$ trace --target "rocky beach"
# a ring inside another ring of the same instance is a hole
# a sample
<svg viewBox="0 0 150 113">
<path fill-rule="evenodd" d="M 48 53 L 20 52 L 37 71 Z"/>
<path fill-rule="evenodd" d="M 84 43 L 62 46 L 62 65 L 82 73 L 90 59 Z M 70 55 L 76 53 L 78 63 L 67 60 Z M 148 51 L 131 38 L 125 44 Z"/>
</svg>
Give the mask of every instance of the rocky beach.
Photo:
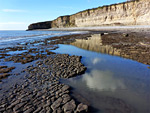
<svg viewBox="0 0 150 113">
<path fill-rule="evenodd" d="M 21 70 L 16 73 L 10 72 L 17 67 L 9 67 L 5 65 L 0 65 L 0 80 L 5 79 L 9 76 L 23 76 L 19 80 L 14 82 L 9 86 L 5 85 L 8 84 L 1 81 L 0 96 L 1 103 L 0 108 L 0 112 L 7 112 L 9 113 L 14 112 L 24 112 L 28 113 L 35 112 L 35 113 L 42 112 L 48 112 L 46 113 L 54 112 L 58 113 L 65 112 L 88 112 L 88 106 L 80 102 L 76 102 L 70 95 L 70 90 L 71 88 L 67 85 L 60 83 L 60 79 L 65 79 L 73 77 L 80 75 L 85 72 L 86 68 L 80 61 L 82 57 L 80 56 L 70 56 L 66 54 L 56 54 L 50 51 L 57 48 L 57 44 L 62 43 L 66 43 L 70 42 L 72 36 L 65 36 L 61 37 L 54 37 L 43 41 L 43 45 L 38 45 L 42 41 L 36 41 L 31 44 L 19 45 L 16 47 L 10 47 L 1 49 L 1 62 L 8 62 L 13 61 L 15 66 L 15 63 L 19 63 L 23 65 L 27 63 L 27 68 Z M 26 51 L 19 54 L 11 55 L 6 53 L 20 51 Z M 37 44 L 38 46 L 41 49 L 34 49 L 36 48 L 31 49 L 32 44 Z M 82 37 L 79 35 L 75 35 L 75 37 Z M 30 65 L 31 62 L 36 62 L 32 65 Z M 48 47 L 48 49 L 45 49 L 44 46 Z M 50 43 L 47 42 L 51 39 Z M 27 46 L 25 45 L 29 45 L 29 48 Z"/>
<path fill-rule="evenodd" d="M 82 103 L 77 103 L 69 94 L 70 90 L 69 86 L 59 82 L 60 77 L 61 78 L 67 78 L 75 76 L 80 74 L 84 72 L 86 69 L 80 62 L 80 57 L 76 56 L 62 55 L 57 54 L 59 55 L 52 55 L 43 60 L 38 61 L 36 62 L 37 66 L 30 66 L 25 70 L 24 70 L 27 74 L 25 75 L 25 79 L 22 84 L 17 84 L 17 83 L 9 89 L 8 94 L 8 95 L 4 94 L 2 95 L 1 102 L 1 107 L 0 111 L 3 112 L 10 112 L 8 113 L 15 112 L 23 112 L 28 113 L 35 112 L 33 113 L 45 112 L 49 113 L 52 112 L 56 113 L 67 112 L 80 112 L 84 111 L 87 112 L 88 110 L 88 106 Z"/>
<path fill-rule="evenodd" d="M 85 101 L 77 101 L 80 100 L 85 100 L 81 98 L 77 100 L 72 94 L 72 88 L 69 86 L 61 82 L 61 79 L 66 79 L 78 76 L 86 72 L 86 67 L 81 62 L 82 56 L 71 56 L 67 54 L 57 54 L 53 51 L 58 48 L 59 48 L 58 44 L 69 44 L 74 45 L 80 48 L 86 49 L 90 51 L 95 51 L 107 54 L 118 56 L 125 58 L 132 59 L 139 62 L 146 64 L 148 68 L 150 63 L 149 58 L 150 48 L 149 44 L 150 42 L 150 38 L 146 35 L 135 33 L 127 33 L 105 32 L 100 32 L 96 31 L 85 34 L 81 34 L 61 36 L 48 38 L 42 41 L 35 41 L 31 43 L 19 44 L 15 47 L 10 47 L 1 49 L 0 52 L 1 57 L 0 76 L 1 81 L 0 86 L 0 112 L 9 113 L 13 112 L 18 113 L 22 112 L 29 113 L 47 112 L 59 113 L 65 112 L 70 113 L 74 112 L 78 113 L 83 112 L 88 112 L 92 111 L 90 103 Z M 124 105 L 129 109 L 122 108 L 120 112 L 125 113 L 132 113 L 135 111 L 123 101 Z M 114 109 L 108 109 L 104 112 L 115 113 Z M 92 42 L 94 39 L 94 45 L 88 45 L 88 41 Z M 9 75 L 11 79 L 6 80 Z M 122 102 L 122 100 L 118 100 L 118 102 Z M 10 54 L 15 52 L 17 54 Z M 83 43 L 85 39 L 86 43 Z M 9 84 L 9 82 L 12 78 L 12 80 Z M 10 61 L 11 63 L 12 66 L 10 66 Z M 8 65 L 1 65 L 6 64 Z M 93 37 L 96 36 L 96 38 Z"/>
<path fill-rule="evenodd" d="M 91 9 L 87 9 L 76 13 L 73 13 L 79 8 L 85 8 L 82 6 L 83 2 L 77 0 L 75 4 L 69 2 L 63 1 L 45 1 L 47 2 L 36 1 L 36 8 L 33 0 L 30 4 L 25 1 L 12 3 L 7 1 L 3 1 L 2 17 L 8 17 L 2 19 L 0 25 L 0 106 L 0 113 L 150 113 L 150 108 L 149 104 L 150 100 L 150 19 L 149 21 L 150 14 L 149 10 L 150 6 L 150 0 L 129 0 L 119 3 L 107 2 L 112 5 L 105 5 L 94 8 L 89 7 L 89 2 L 98 4 L 98 1 L 89 1 L 84 5 Z M 54 19 L 30 24 L 26 30 L 3 30 L 6 29 L 21 28 L 27 24 L 27 20 L 32 23 L 34 19 L 37 21 L 45 19 L 46 17 Z M 16 9 L 6 9 L 6 6 L 12 8 L 7 3 L 16 5 Z M 60 11 L 69 13 L 69 15 L 60 16 L 56 18 L 59 14 L 67 14 Z M 9 20 L 10 13 L 14 13 L 12 20 Z M 27 3 L 30 7 L 23 7 Z M 21 18 L 25 21 L 21 22 L 20 18 Z"/>
</svg>

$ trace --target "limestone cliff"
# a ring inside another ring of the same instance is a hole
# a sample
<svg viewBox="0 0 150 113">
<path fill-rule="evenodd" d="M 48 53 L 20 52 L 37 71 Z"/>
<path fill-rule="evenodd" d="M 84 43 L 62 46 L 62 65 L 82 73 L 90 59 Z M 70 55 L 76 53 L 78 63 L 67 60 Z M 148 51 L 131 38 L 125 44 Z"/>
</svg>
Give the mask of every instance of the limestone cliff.
<svg viewBox="0 0 150 113">
<path fill-rule="evenodd" d="M 113 4 L 108 6 L 104 6 L 96 8 L 85 10 L 72 15 L 62 16 L 52 21 L 49 21 L 48 25 L 47 22 L 45 23 L 40 24 L 40 23 L 32 24 L 29 27 L 29 31 L 30 29 L 30 28 L 35 29 L 40 28 L 39 24 L 41 27 L 42 28 L 54 28 L 73 27 L 80 27 L 99 26 L 103 26 L 122 25 L 150 25 L 150 10 L 149 12 L 150 6 L 150 1 L 148 0 L 133 0 L 135 1 L 131 1 L 117 4 Z"/>
<path fill-rule="evenodd" d="M 41 29 L 47 29 L 51 28 L 51 25 L 52 21 L 48 21 L 44 22 L 34 23 L 28 26 L 28 30 Z"/>
</svg>

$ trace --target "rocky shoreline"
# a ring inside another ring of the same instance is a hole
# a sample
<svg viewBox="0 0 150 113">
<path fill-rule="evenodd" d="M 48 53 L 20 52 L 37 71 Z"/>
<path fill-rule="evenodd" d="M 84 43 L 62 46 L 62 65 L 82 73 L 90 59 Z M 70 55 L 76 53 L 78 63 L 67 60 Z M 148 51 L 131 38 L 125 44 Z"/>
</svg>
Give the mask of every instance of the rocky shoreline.
<svg viewBox="0 0 150 113">
<path fill-rule="evenodd" d="M 133 33 L 106 33 L 96 34 L 92 35 L 86 39 L 76 39 L 76 41 L 70 44 L 76 46 L 80 48 L 85 49 L 92 51 L 100 52 L 106 54 L 123 57 L 124 58 L 131 59 L 142 63 L 148 65 L 150 65 L 150 45 L 150 35 L 145 34 L 141 33 L 135 33 L 131 32 Z M 148 67 L 149 69 L 149 66 Z"/>
<path fill-rule="evenodd" d="M 27 64 L 35 61 L 40 59 L 47 58 L 47 56 L 52 56 L 50 55 L 56 54 L 50 50 L 54 50 L 58 48 L 58 44 L 68 44 L 76 39 L 80 39 L 85 38 L 88 36 L 91 36 L 88 34 L 82 35 L 80 34 L 76 35 L 72 35 L 57 37 L 48 38 L 44 40 L 36 41 L 32 42 L 28 42 L 24 44 L 19 44 L 15 47 L 11 47 L 0 49 L 0 55 L 1 63 L 4 62 L 13 62 L 14 64 L 16 63 Z M 6 65 L 1 65 L 0 68 L 0 79 L 2 79 L 6 77 L 11 74 L 8 73 L 16 67 L 10 67 Z"/>
<path fill-rule="evenodd" d="M 76 101 L 70 94 L 71 88 L 67 85 L 60 82 L 60 79 L 65 79 L 73 77 L 80 75 L 85 72 L 86 68 L 81 62 L 81 56 L 70 56 L 66 54 L 56 54 L 50 51 L 57 49 L 57 44 L 62 43 L 68 43 L 77 38 L 81 38 L 81 35 L 72 35 L 76 37 L 72 39 L 72 36 L 68 36 L 56 37 L 51 38 L 41 41 L 37 41 L 26 43 L 23 45 L 19 45 L 19 43 L 17 47 L 12 47 L 1 49 L 1 63 L 6 62 L 13 62 L 13 64 L 19 63 L 21 65 L 28 65 L 25 69 L 18 73 L 10 72 L 13 70 L 17 70 L 19 67 L 9 67 L 6 65 L 0 65 L 0 78 L 2 80 L 0 85 L 0 102 L 1 100 L 0 107 L 0 112 L 17 113 L 23 112 L 28 113 L 40 113 L 38 112 L 45 113 L 70 113 L 74 112 L 78 113 L 83 112 L 88 112 L 88 106 L 84 103 Z M 11 85 L 6 88 L 7 85 L 5 86 L 2 79 L 6 78 L 13 75 L 18 76 L 23 76 L 17 81 Z M 17 53 L 17 51 L 23 51 L 22 53 L 14 54 L 8 54 L 11 53 Z M 33 62 L 33 66 L 29 64 Z M 43 43 L 42 46 L 38 43 Z"/>
<path fill-rule="evenodd" d="M 86 69 L 80 62 L 81 57 L 75 56 L 71 56 L 64 54 L 59 54 L 55 55 L 52 55 L 43 60 L 37 61 L 36 64 L 38 64 L 34 67 L 35 66 L 30 66 L 25 70 L 23 70 L 27 73 L 25 76 L 26 79 L 24 80 L 23 84 L 19 85 L 17 84 L 14 86 L 9 90 L 9 94 L 6 96 L 5 94 L 1 99 L 0 108 L 0 112 L 18 113 L 22 112 L 27 113 L 51 113 L 49 112 L 58 113 L 63 113 L 61 112 L 70 113 L 74 112 L 78 113 L 83 112 L 87 112 L 88 110 L 88 106 L 82 103 L 77 103 L 69 94 L 70 90 L 69 92 L 70 87 L 69 86 L 59 82 L 60 77 L 61 78 L 67 78 L 75 76 L 80 74 L 84 72 Z"/>
<path fill-rule="evenodd" d="M 120 56 L 126 58 L 132 59 L 149 65 L 150 63 L 149 59 L 150 47 L 149 45 L 150 39 L 148 36 L 142 35 L 135 33 L 111 33 L 93 32 L 93 33 L 73 35 L 62 36 L 58 37 L 46 38 L 48 39 L 38 41 L 30 42 L 23 44 L 19 44 L 15 47 L 12 47 L 0 49 L 0 57 L 1 61 L 0 72 L 0 102 L 1 100 L 0 107 L 0 112 L 9 113 L 13 112 L 18 113 L 22 112 L 29 113 L 39 113 L 37 112 L 46 113 L 69 113 L 76 112 L 74 113 L 86 112 L 90 112 L 89 105 L 86 103 L 78 101 L 71 96 L 71 87 L 65 84 L 60 82 L 60 79 L 66 79 L 80 75 L 85 72 L 86 68 L 81 62 L 81 56 L 70 56 L 66 54 L 57 54 L 51 51 L 57 49 L 59 44 L 70 44 L 75 43 L 77 39 L 80 40 L 86 40 L 94 34 L 100 34 L 101 38 L 100 37 L 101 43 L 98 47 L 99 49 L 102 45 L 105 46 L 110 46 L 119 52 L 121 52 L 117 54 L 111 54 L 115 52 L 114 51 L 112 52 L 110 48 L 105 48 L 105 51 L 102 53 Z M 9 80 L 5 79 L 7 76 L 13 77 L 17 76 L 21 76 L 21 79 L 13 84 L 10 84 L 7 89 L 4 84 L 9 84 Z M 19 67 L 15 64 L 18 64 L 24 67 L 21 71 L 18 71 Z M 9 66 L 11 62 L 13 65 Z M 2 81 L 6 80 L 6 82 Z M 129 55 L 129 57 L 126 56 Z"/>
</svg>

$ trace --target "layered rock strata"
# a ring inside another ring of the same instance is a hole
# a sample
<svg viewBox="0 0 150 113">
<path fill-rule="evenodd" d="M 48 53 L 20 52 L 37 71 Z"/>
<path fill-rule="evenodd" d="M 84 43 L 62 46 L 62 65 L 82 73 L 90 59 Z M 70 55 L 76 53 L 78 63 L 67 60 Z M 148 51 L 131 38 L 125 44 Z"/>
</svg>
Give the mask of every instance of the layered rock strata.
<svg viewBox="0 0 150 113">
<path fill-rule="evenodd" d="M 36 23 L 29 25 L 28 29 L 30 30 L 37 29 L 59 28 L 74 27 L 80 27 L 99 26 L 110 26 L 115 25 L 113 26 L 124 25 L 150 25 L 150 20 L 148 19 L 150 16 L 149 7 L 150 9 L 150 1 L 148 0 L 133 0 L 135 1 L 130 1 L 122 3 L 109 5 L 91 9 L 85 10 L 72 15 L 62 16 L 61 16 L 56 19 L 52 21 Z"/>
<path fill-rule="evenodd" d="M 89 37 L 86 39 L 76 39 L 76 41 L 70 44 L 76 46 L 80 48 L 92 51 L 94 51 L 102 53 L 107 54 L 124 57 L 125 58 L 132 59 L 142 63 L 150 65 L 150 59 L 149 61 L 150 56 L 149 51 L 150 53 L 150 38 L 143 36 L 141 38 L 140 34 L 138 37 L 137 34 L 129 34 L 121 33 L 119 34 L 112 33 L 103 35 L 99 34 L 95 34 L 90 37 Z"/>
</svg>

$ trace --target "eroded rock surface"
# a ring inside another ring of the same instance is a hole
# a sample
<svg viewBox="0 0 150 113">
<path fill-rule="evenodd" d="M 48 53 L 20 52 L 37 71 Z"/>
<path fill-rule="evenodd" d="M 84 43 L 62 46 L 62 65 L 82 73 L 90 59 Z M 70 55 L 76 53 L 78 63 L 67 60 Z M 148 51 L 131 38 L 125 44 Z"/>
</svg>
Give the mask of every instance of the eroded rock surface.
<svg viewBox="0 0 150 113">
<path fill-rule="evenodd" d="M 81 27 L 100 26 L 113 26 L 138 25 L 150 25 L 150 20 L 146 18 L 148 18 L 150 17 L 150 13 L 148 9 L 150 8 L 150 1 L 148 0 L 129 0 L 126 2 L 104 6 L 85 10 L 72 15 L 62 16 L 61 16 L 56 19 L 52 21 L 42 22 L 36 23 L 29 25 L 28 29 L 31 30 L 37 29 L 41 29 L 46 28 L 44 29 L 53 28 L 57 28 L 76 27 Z"/>
<path fill-rule="evenodd" d="M 60 83 L 59 79 L 62 78 L 69 78 L 77 75 L 83 73 L 86 69 L 83 64 L 82 65 L 80 61 L 81 57 L 77 56 L 70 56 L 66 54 L 55 54 L 50 56 L 43 60 L 37 61 L 35 66 L 28 66 L 28 68 L 24 70 L 26 72 L 25 79 L 22 84 L 17 84 L 11 87 L 8 94 L 3 96 L 0 100 L 1 101 L 0 106 L 0 112 L 6 112 L 13 113 L 13 112 L 17 113 L 21 112 L 28 113 L 41 113 L 39 112 L 46 113 L 46 112 L 53 113 L 62 113 L 79 111 L 79 107 L 77 108 L 78 104 L 70 95 L 70 87 L 67 85 Z"/>
</svg>

